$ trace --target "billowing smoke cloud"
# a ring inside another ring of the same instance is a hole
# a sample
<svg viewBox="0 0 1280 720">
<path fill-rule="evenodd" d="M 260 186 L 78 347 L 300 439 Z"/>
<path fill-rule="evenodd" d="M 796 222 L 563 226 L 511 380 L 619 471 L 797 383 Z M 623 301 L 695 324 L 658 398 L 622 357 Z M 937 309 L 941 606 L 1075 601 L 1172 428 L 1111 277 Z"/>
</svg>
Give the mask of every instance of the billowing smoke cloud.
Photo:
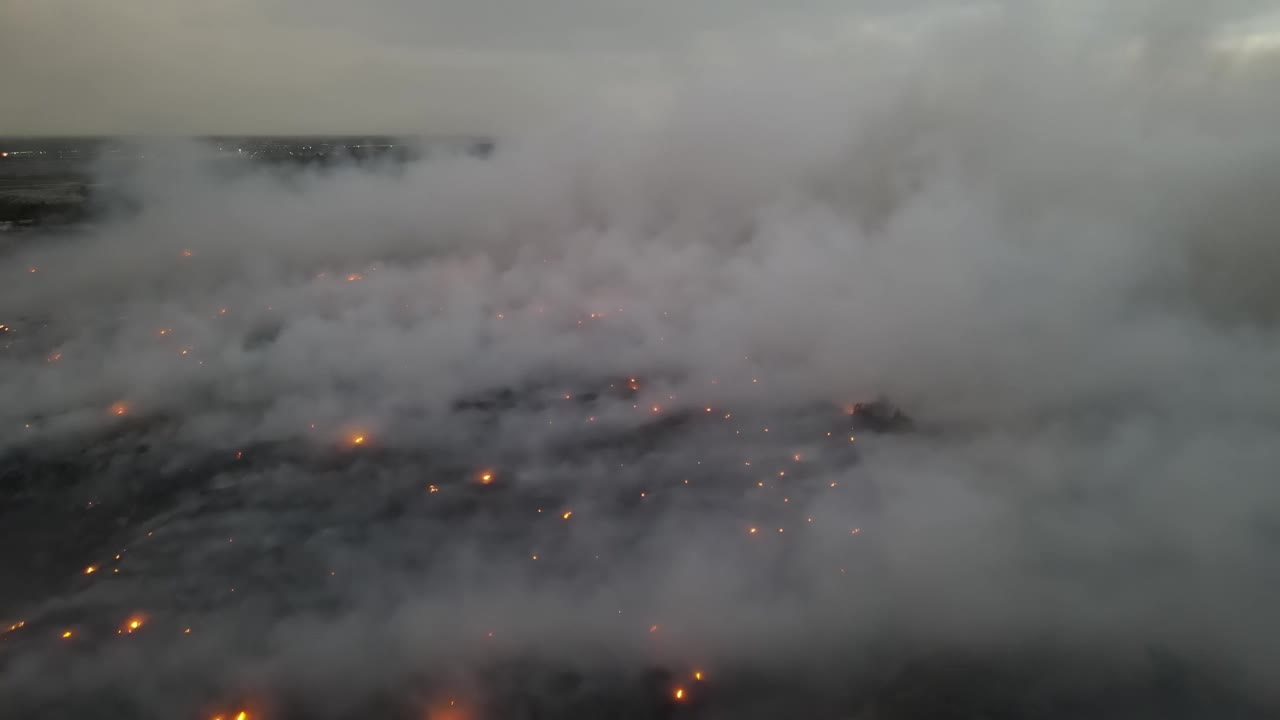
<svg viewBox="0 0 1280 720">
<path fill-rule="evenodd" d="M 857 68 L 763 58 L 701 73 L 655 118 L 592 115 L 565 130 L 501 142 L 493 157 L 433 156 L 408 166 L 294 171 L 229 167 L 201 146 L 151 146 L 137 168 L 104 168 L 104 180 L 141 204 L 80 234 L 31 243 L 3 258 L 0 434 L 11 555 L 0 606 L 25 625 L 4 637 L 2 694 L 40 716 L 167 717 L 205 712 L 310 717 L 604 716 L 933 717 L 943 711 L 1016 717 L 1263 716 L 1275 711 L 1278 502 L 1280 244 L 1277 62 L 1218 17 L 1169 9 L 1177 35 L 1135 33 L 1111 13 L 1069 26 L 1052 12 L 971 10 L 860 36 Z M 886 394 L 916 418 L 915 432 L 851 435 L 844 406 Z"/>
</svg>

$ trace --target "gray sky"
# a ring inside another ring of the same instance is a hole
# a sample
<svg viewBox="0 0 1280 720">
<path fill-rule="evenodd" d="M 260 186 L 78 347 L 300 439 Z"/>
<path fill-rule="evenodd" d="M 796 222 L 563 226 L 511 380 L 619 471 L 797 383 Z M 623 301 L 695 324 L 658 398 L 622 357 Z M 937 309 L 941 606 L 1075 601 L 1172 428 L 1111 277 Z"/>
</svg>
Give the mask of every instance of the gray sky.
<svg viewBox="0 0 1280 720">
<path fill-rule="evenodd" d="M 913 30 L 943 15 L 1000 11 L 1001 2 L 913 0 L 907 2 L 810 0 L 784 4 L 757 0 L 544 0 L 374 0 L 357 4 L 328 0 L 226 0 L 210 3 L 159 0 L 6 0 L 0 4 L 0 88 L 0 134 L 269 132 L 504 131 L 594 104 L 642 111 L 657 105 L 687 77 L 758 55 L 821 55 L 838 68 L 868 39 L 910 42 Z M 1118 32 L 1198 33 L 1248 16 L 1266 4 L 1247 0 L 1219 3 L 1138 1 L 1113 8 L 1104 3 L 1047 1 L 1034 6 L 1073 22 L 1111 26 Z M 1035 13 L 1030 3 L 1014 3 L 1015 13 Z"/>
</svg>

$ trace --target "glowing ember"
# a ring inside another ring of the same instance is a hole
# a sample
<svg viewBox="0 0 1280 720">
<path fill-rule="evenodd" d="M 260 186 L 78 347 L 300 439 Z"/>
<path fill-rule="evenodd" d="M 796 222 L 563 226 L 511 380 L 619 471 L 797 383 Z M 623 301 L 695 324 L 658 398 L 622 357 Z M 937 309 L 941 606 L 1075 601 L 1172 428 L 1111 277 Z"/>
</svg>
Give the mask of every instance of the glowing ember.
<svg viewBox="0 0 1280 720">
<path fill-rule="evenodd" d="M 64 639 L 70 639 L 73 635 L 73 630 L 66 630 L 60 635 Z"/>
<path fill-rule="evenodd" d="M 439 488 L 435 485 L 429 485 L 428 488 L 428 492 L 431 493 L 435 493 L 439 492 Z"/>
<path fill-rule="evenodd" d="M 127 404 L 123 402 L 116 402 L 111 407 L 111 413 L 117 416 L 122 416 L 128 414 L 129 408 Z"/>
<path fill-rule="evenodd" d="M 674 699 L 678 701 L 683 701 L 685 697 L 685 690 L 682 688 L 675 688 L 673 695 Z"/>
<path fill-rule="evenodd" d="M 89 575 L 97 571 L 97 567 L 93 565 L 88 565 L 84 570 L 84 574 Z"/>
<path fill-rule="evenodd" d="M 703 678 L 703 672 L 699 670 L 696 670 L 693 672 L 693 676 L 696 681 L 701 681 Z"/>
<path fill-rule="evenodd" d="M 573 515 L 573 511 L 565 511 L 562 515 L 562 519 L 567 520 Z"/>
<path fill-rule="evenodd" d="M 489 485 L 493 483 L 495 479 L 495 472 L 492 470 L 483 470 L 477 476 L 481 485 Z"/>
</svg>

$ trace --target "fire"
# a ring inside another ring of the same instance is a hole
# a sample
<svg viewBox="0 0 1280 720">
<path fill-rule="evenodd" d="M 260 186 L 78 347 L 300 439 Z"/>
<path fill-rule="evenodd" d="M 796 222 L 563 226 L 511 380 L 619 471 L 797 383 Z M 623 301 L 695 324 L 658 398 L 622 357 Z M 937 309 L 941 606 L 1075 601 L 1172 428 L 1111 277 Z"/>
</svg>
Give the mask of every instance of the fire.
<svg viewBox="0 0 1280 720">
<path fill-rule="evenodd" d="M 360 273 L 351 273 L 346 276 L 346 282 L 352 282 L 359 281 L 364 279 L 364 275 Z"/>
<path fill-rule="evenodd" d="M 748 531 L 749 534 L 755 534 L 758 532 L 758 528 L 754 527 L 750 527 Z"/>
<path fill-rule="evenodd" d="M 494 482 L 496 475 L 494 471 L 489 469 L 480 471 L 477 477 L 481 485 L 489 485 Z"/>
<path fill-rule="evenodd" d="M 428 486 L 428 492 L 431 493 L 435 493 L 439 492 L 439 487 L 433 484 Z"/>
<path fill-rule="evenodd" d="M 70 639 L 73 635 L 73 630 L 66 630 L 60 635 L 64 639 Z"/>
<path fill-rule="evenodd" d="M 702 681 L 703 677 L 703 672 L 700 670 L 695 670 L 693 673 L 693 678 L 697 681 Z"/>
<path fill-rule="evenodd" d="M 573 511 L 569 510 L 571 511 L 565 511 L 562 515 L 562 519 L 567 520 L 571 518 L 573 514 Z"/>
<path fill-rule="evenodd" d="M 676 688 L 674 691 L 673 696 L 676 701 L 683 701 L 685 697 L 685 690 L 682 688 Z"/>
<path fill-rule="evenodd" d="M 97 567 L 93 565 L 88 565 L 84 570 L 84 574 L 88 575 L 93 573 L 97 571 Z"/>
<path fill-rule="evenodd" d="M 355 445 L 362 445 L 365 441 L 365 436 L 361 435 L 357 435 L 352 438 L 352 443 Z"/>
<path fill-rule="evenodd" d="M 124 402 L 116 402 L 110 407 L 112 414 L 119 416 L 123 416 L 127 414 L 129 410 L 128 404 Z"/>
<path fill-rule="evenodd" d="M 123 627 L 117 631 L 117 634 L 130 634 L 140 629 L 145 624 L 145 618 L 139 616 L 135 616 L 128 619 Z"/>
</svg>

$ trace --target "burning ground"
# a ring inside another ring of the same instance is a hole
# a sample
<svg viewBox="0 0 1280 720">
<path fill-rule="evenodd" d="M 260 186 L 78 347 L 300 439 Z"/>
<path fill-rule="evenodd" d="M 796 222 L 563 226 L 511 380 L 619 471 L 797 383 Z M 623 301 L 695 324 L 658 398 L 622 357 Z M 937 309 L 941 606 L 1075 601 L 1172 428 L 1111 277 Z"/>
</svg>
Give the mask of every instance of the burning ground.
<svg viewBox="0 0 1280 720">
<path fill-rule="evenodd" d="M 1225 54 L 1208 40 L 1182 47 L 1177 72 L 1134 60 L 1128 44 L 1102 33 L 1083 52 L 1035 21 L 967 19 L 909 64 L 896 44 L 875 47 L 882 71 L 840 79 L 799 66 L 781 83 L 775 66 L 748 89 L 712 75 L 695 82 L 657 119 L 598 119 L 499 145 L 491 157 L 429 157 L 406 165 L 226 170 L 197 145 L 156 145 L 136 167 L 101 166 L 99 174 L 133 198 L 130 209 L 71 236 L 28 240 L 0 258 L 0 522 L 7 556 L 0 577 L 0 694 L 19 716 L 135 718 L 970 717 L 1274 717 L 1277 499 L 1280 302 L 1276 289 L 1280 149 L 1268 118 L 1276 87 L 1272 61 Z M 885 393 L 916 422 L 854 425 L 849 408 Z"/>
</svg>

